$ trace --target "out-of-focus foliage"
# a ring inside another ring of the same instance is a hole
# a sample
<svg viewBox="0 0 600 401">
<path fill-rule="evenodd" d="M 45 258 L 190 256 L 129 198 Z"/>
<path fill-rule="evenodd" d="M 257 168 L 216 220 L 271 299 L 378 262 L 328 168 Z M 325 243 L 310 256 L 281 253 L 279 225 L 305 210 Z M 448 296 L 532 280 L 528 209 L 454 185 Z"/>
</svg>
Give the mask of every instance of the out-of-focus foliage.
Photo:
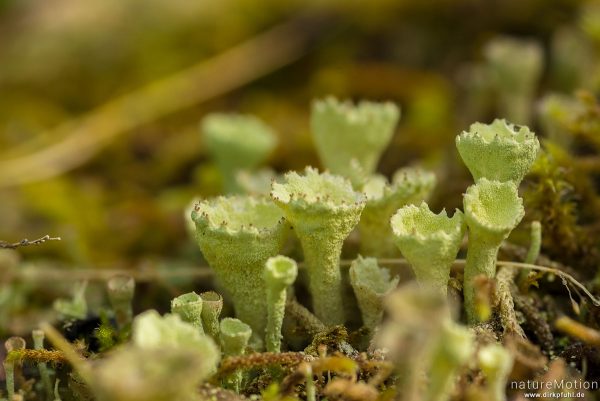
<svg viewBox="0 0 600 401">
<path fill-rule="evenodd" d="M 599 90 L 598 49 L 600 45 L 598 8 L 593 1 L 541 0 L 496 2 L 459 0 L 417 1 L 299 1 L 253 0 L 205 1 L 111 0 L 42 2 L 0 1 L 0 222 L 0 239 L 11 240 L 49 233 L 63 236 L 64 242 L 26 251 L 31 256 L 57 256 L 69 264 L 100 266 L 129 266 L 147 258 L 200 257 L 188 238 L 181 211 L 193 197 L 219 194 L 222 182 L 201 138 L 198 123 L 204 115 L 215 110 L 256 114 L 275 130 L 280 140 L 268 163 L 278 172 L 318 163 L 307 125 L 310 100 L 324 95 L 394 101 L 402 107 L 402 120 L 377 169 L 386 175 L 417 159 L 437 171 L 441 182 L 431 205 L 458 206 L 468 177 L 451 150 L 453 138 L 471 122 L 503 117 L 484 52 L 495 39 L 505 37 L 536 43 L 543 51 L 543 69 L 532 90 L 533 102 L 549 91 L 568 96 L 576 89 Z M 225 68 L 211 68 L 200 83 L 191 79 L 188 70 L 280 24 L 290 24 L 273 40 L 262 43 L 251 56 Z M 174 109 L 160 114 L 153 96 L 140 96 L 134 104 L 118 102 L 146 86 L 149 94 L 158 93 L 168 85 L 179 85 L 176 98 L 161 100 Z M 5 166 L 18 160 L 33 161 L 32 170 L 19 175 Z M 62 174 L 54 174 L 55 166 L 70 165 Z M 231 79 L 248 73 L 255 77 L 246 81 Z M 55 152 L 71 140 L 68 153 Z M 202 98 L 202 102 L 186 101 L 186 96 Z M 291 55 L 277 56 L 289 45 Z M 252 73 L 257 66 L 266 66 L 261 73 Z M 539 132 L 534 114 L 533 131 Z"/>
</svg>

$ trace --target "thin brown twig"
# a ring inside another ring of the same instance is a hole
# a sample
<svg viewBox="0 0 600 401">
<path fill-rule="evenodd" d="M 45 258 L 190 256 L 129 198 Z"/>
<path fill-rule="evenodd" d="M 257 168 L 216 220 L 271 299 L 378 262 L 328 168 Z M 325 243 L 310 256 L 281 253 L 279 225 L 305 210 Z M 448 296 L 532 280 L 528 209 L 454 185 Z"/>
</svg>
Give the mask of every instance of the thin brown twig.
<svg viewBox="0 0 600 401">
<path fill-rule="evenodd" d="M 59 241 L 62 239 L 59 237 L 51 237 L 48 235 L 43 236 L 43 237 L 33 240 L 24 239 L 18 242 L 10 243 L 11 242 L 0 241 L 0 249 L 14 249 L 27 246 L 38 245 L 46 242 L 47 241 Z"/>
</svg>

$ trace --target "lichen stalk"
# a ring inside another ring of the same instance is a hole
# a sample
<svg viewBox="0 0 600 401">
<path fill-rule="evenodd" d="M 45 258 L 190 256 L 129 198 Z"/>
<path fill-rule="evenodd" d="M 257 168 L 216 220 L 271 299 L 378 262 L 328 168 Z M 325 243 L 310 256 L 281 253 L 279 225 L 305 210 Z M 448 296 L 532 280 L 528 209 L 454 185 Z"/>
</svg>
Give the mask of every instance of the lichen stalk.
<svg viewBox="0 0 600 401">
<path fill-rule="evenodd" d="M 132 276 L 124 275 L 118 275 L 109 279 L 107 283 L 107 287 L 109 299 L 114 312 L 116 321 L 119 328 L 123 329 L 131 325 L 133 314 L 132 305 L 135 289 L 135 281 Z"/>
<path fill-rule="evenodd" d="M 46 395 L 47 400 L 51 400 L 53 395 L 53 388 L 46 362 L 37 362 L 38 369 L 44 388 Z M 35 350 L 44 350 L 44 342 L 45 336 L 43 330 L 32 330 L 32 336 Z"/>
<path fill-rule="evenodd" d="M 278 353 L 281 349 L 281 330 L 285 311 L 287 291 L 287 287 L 293 284 L 297 276 L 297 265 L 295 261 L 284 256 L 276 256 L 267 260 L 265 267 L 266 297 L 267 295 L 268 315 L 267 326 L 265 336 L 266 351 Z"/>
<path fill-rule="evenodd" d="M 506 392 L 505 390 L 509 373 L 510 373 L 513 365 L 514 359 L 510 352 L 505 349 L 500 345 L 496 344 L 492 344 L 482 348 L 479 352 L 478 357 L 479 365 L 486 379 L 486 388 L 490 401 L 506 401 Z"/>
<path fill-rule="evenodd" d="M 441 338 L 433 354 L 433 358 L 430 365 L 429 374 L 430 379 L 426 394 L 425 401 L 448 401 L 451 397 L 457 370 L 468 361 L 475 348 L 473 334 L 467 329 L 449 321 L 443 328 Z"/>
</svg>

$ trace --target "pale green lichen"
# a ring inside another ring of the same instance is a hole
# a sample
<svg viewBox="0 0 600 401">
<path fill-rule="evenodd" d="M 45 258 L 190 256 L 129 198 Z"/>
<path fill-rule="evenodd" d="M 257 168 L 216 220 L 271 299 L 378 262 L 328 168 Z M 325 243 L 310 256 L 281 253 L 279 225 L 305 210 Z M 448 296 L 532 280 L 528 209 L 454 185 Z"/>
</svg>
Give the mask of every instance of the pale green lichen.
<svg viewBox="0 0 600 401">
<path fill-rule="evenodd" d="M 52 382 L 50 378 L 50 373 L 47 366 L 46 362 L 38 362 L 37 364 L 40 377 L 46 393 L 46 397 L 49 401 L 53 395 L 53 387 Z M 32 337 L 34 344 L 34 350 L 44 350 L 45 333 L 41 330 L 36 329 L 32 331 Z"/>
<path fill-rule="evenodd" d="M 498 96 L 500 114 L 506 116 L 513 121 L 523 124 L 529 124 L 531 117 L 531 110 L 537 85 L 539 81 L 543 67 L 543 50 L 538 42 L 507 37 L 499 37 L 492 40 L 485 46 L 484 50 L 490 81 Z"/>
<path fill-rule="evenodd" d="M 266 348 L 268 352 L 280 352 L 281 346 L 281 331 L 285 310 L 287 289 L 296 279 L 298 270 L 296 262 L 292 259 L 280 255 L 268 259 L 265 265 L 265 271 L 266 293 L 268 309 L 268 316 L 267 327 L 265 337 Z"/>
<path fill-rule="evenodd" d="M 132 324 L 132 342 L 135 346 L 146 349 L 168 347 L 177 347 L 201 350 L 205 355 L 203 356 L 206 366 L 203 376 L 204 377 L 213 372 L 219 358 L 214 341 L 208 336 L 203 334 L 195 327 L 191 324 L 183 321 L 178 315 L 170 314 L 162 316 L 154 310 L 148 310 L 136 316 Z"/>
<path fill-rule="evenodd" d="M 5 382 L 8 396 L 8 400 L 13 400 L 15 395 L 15 360 L 8 358 L 4 358 L 3 364 L 5 375 Z M 7 354 L 15 351 L 22 350 L 26 348 L 26 342 L 22 337 L 14 336 L 7 339 L 4 344 Z"/>
<path fill-rule="evenodd" d="M 455 259 L 465 232 L 464 218 L 462 212 L 456 210 L 452 218 L 448 217 L 445 210 L 437 214 L 432 212 L 424 201 L 420 206 L 408 205 L 398 210 L 391 220 L 391 226 L 396 243 L 402 253 L 411 265 L 419 284 L 433 289 L 446 296 L 447 286 L 450 276 L 450 268 Z"/>
<path fill-rule="evenodd" d="M 108 297 L 114 312 L 117 324 L 120 329 L 124 329 L 130 325 L 133 315 L 132 305 L 135 289 L 135 281 L 131 276 L 125 275 L 116 275 L 108 280 L 107 285 Z"/>
<path fill-rule="evenodd" d="M 264 264 L 269 257 L 277 255 L 282 247 L 289 229 L 279 208 L 268 199 L 257 199 L 249 197 L 220 197 L 198 203 L 192 213 L 192 218 L 196 224 L 196 239 L 205 258 L 213 269 L 218 280 L 225 288 L 232 299 L 237 317 L 251 326 L 255 336 L 256 346 L 260 348 L 267 321 L 267 305 L 265 297 Z"/>
<path fill-rule="evenodd" d="M 376 258 L 364 258 L 360 255 L 352 263 L 349 270 L 350 282 L 354 291 L 362 317 L 364 326 L 369 328 L 372 332 L 379 324 L 383 316 L 383 300 L 397 285 L 399 280 L 398 276 L 391 278 L 389 270 L 384 268 L 380 268 Z"/>
<path fill-rule="evenodd" d="M 301 243 L 310 281 L 309 285 L 315 313 L 326 325 L 344 324 L 344 306 L 342 300 L 342 279 L 339 264 L 343 242 L 358 222 L 366 200 L 364 195 L 354 191 L 350 182 L 341 177 L 325 173 L 319 174 L 316 169 L 308 167 L 303 176 L 293 172 L 286 173 L 284 183 L 273 183 L 271 197 L 282 210 L 287 219 L 292 225 Z"/>
<path fill-rule="evenodd" d="M 202 322 L 206 333 L 212 337 L 215 341 L 219 342 L 219 317 L 221 313 L 223 305 L 223 299 L 221 295 L 213 291 L 208 291 L 200 294 L 203 302 L 203 305 L 201 313 Z"/>
<path fill-rule="evenodd" d="M 361 215 L 358 227 L 361 237 L 360 250 L 362 255 L 381 257 L 393 257 L 398 256 L 398 250 L 394 242 L 389 221 L 394 212 L 401 207 L 410 204 L 417 204 L 427 199 L 435 186 L 436 179 L 434 174 L 419 168 L 408 167 L 397 170 L 390 184 L 384 176 L 375 175 L 366 180 L 361 189 L 368 199 Z"/>
<path fill-rule="evenodd" d="M 252 333 L 251 327 L 238 319 L 230 318 L 224 318 L 220 324 L 220 341 L 224 355 L 230 357 L 243 355 L 247 346 Z M 242 378 L 242 371 L 237 371 L 232 374 L 230 378 L 226 381 L 225 386 L 233 389 L 234 391 L 239 392 L 239 390 Z"/>
<path fill-rule="evenodd" d="M 88 282 L 86 281 L 81 281 L 75 285 L 72 291 L 72 298 L 69 300 L 60 298 L 55 300 L 53 304 L 53 309 L 58 312 L 62 319 L 85 319 L 87 315 L 88 309 L 87 302 L 85 298 L 85 294 Z"/>
<path fill-rule="evenodd" d="M 320 159 L 325 167 L 335 174 L 346 176 L 356 183 L 358 176 L 352 173 L 361 170 L 368 175 L 374 172 L 383 151 L 390 142 L 401 113 L 397 106 L 391 102 L 379 103 L 363 101 L 354 106 L 350 101 L 341 102 L 332 97 L 321 100 L 313 101 L 311 115 L 311 128 L 314 140 Z M 356 160 L 360 168 L 352 167 L 352 160 Z"/>
<path fill-rule="evenodd" d="M 388 316 L 375 337 L 374 343 L 386 350 L 387 357 L 393 361 L 397 370 L 403 373 L 397 378 L 396 387 L 402 389 L 402 400 L 422 400 L 426 392 L 425 383 L 423 379 L 427 374 L 434 351 L 442 338 L 443 327 L 450 318 L 450 312 L 449 303 L 439 292 L 427 287 L 420 287 L 414 281 L 402 286 L 385 298 L 384 303 Z"/>
<path fill-rule="evenodd" d="M 464 132 L 456 137 L 456 145 L 460 155 L 476 182 L 483 178 L 499 181 L 512 181 L 518 185 L 529 170 L 536 158 L 540 147 L 537 137 L 525 126 L 514 125 L 502 119 L 496 119 L 490 124 L 475 123 L 471 125 L 469 131 Z"/>
<path fill-rule="evenodd" d="M 474 335 L 467 329 L 448 320 L 442 329 L 441 338 L 433 352 L 433 356 L 429 371 L 429 382 L 426 393 L 425 401 L 446 401 L 450 399 L 457 375 L 457 371 L 468 362 L 475 349 Z"/>
<path fill-rule="evenodd" d="M 476 184 L 468 188 L 463 198 L 464 206 L 465 220 L 469 229 L 469 244 L 464 275 L 464 290 L 465 306 L 469 322 L 473 323 L 478 320 L 475 303 L 475 292 L 474 281 L 476 276 L 481 275 L 493 279 L 496 273 L 496 260 L 498 251 L 502 242 L 517 225 L 524 215 L 523 200 L 519 197 L 516 185 L 511 181 L 504 182 L 492 181 L 483 178 Z"/>
<path fill-rule="evenodd" d="M 202 333 L 204 333 L 202 318 L 203 300 L 199 295 L 194 292 L 183 294 L 175 298 L 171 302 L 171 312 L 179 316 L 181 320 L 194 326 Z"/>
<path fill-rule="evenodd" d="M 221 172 L 226 192 L 231 193 L 239 192 L 239 187 L 236 181 L 236 173 L 243 169 L 252 170 L 265 160 L 277 145 L 277 138 L 272 129 L 256 117 L 249 115 L 214 113 L 208 115 L 202 120 L 201 127 L 205 143 Z"/>
<path fill-rule="evenodd" d="M 506 401 L 506 388 L 507 380 L 513 365 L 513 357 L 510 352 L 505 349 L 500 345 L 496 344 L 490 344 L 481 349 L 478 354 L 478 358 L 479 366 L 486 379 L 487 396 L 490 401 Z"/>
</svg>

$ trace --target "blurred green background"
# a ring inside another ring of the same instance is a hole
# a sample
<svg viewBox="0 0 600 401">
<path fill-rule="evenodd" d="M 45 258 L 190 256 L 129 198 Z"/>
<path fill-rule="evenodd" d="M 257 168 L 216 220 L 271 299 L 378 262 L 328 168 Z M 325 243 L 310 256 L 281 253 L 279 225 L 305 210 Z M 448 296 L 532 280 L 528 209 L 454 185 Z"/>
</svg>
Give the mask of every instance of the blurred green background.
<svg viewBox="0 0 600 401">
<path fill-rule="evenodd" d="M 1 0 L 0 5 L 0 240 L 11 241 L 51 234 L 64 240 L 21 250 L 29 258 L 54 258 L 79 267 L 132 267 L 150 259 L 197 259 L 200 253 L 186 234 L 183 210 L 194 196 L 210 196 L 221 192 L 217 171 L 205 152 L 198 126 L 202 117 L 210 111 L 232 111 L 256 114 L 274 128 L 281 140 L 269 163 L 279 172 L 319 163 L 307 128 L 311 99 L 331 94 L 339 98 L 393 100 L 402 107 L 402 117 L 392 144 L 381 161 L 380 171 L 389 175 L 401 166 L 419 161 L 438 173 L 440 183 L 434 204 L 457 207 L 470 179 L 455 153 L 454 136 L 474 122 L 507 116 L 499 92 L 523 89 L 507 80 L 501 89 L 490 82 L 490 63 L 484 55 L 487 44 L 505 36 L 534 43 L 541 48 L 543 64 L 531 90 L 531 116 L 522 121 L 538 131 L 543 125 L 538 113 L 539 99 L 549 93 L 572 95 L 577 88 L 599 93 L 600 10 L 598 2 L 558 0 L 319 1 L 241 0 L 127 0 Z M 522 58 L 508 58 L 508 64 L 521 68 Z"/>
</svg>

